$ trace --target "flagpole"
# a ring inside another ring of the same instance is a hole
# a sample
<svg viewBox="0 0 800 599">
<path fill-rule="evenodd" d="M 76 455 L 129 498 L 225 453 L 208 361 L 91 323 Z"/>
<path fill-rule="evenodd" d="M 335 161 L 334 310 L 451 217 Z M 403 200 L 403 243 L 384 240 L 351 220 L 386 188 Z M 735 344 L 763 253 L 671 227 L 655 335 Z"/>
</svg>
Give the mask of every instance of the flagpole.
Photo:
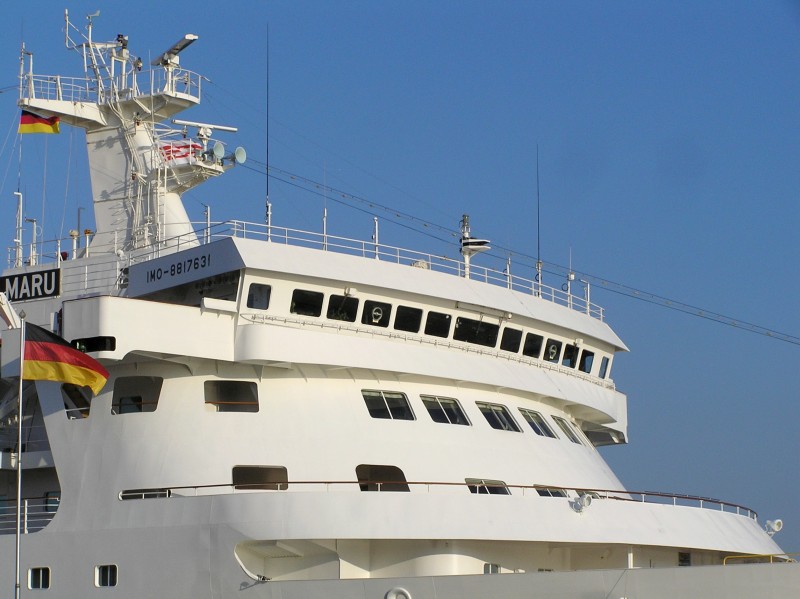
<svg viewBox="0 0 800 599">
<path fill-rule="evenodd" d="M 19 599 L 20 595 L 20 530 L 21 526 L 22 476 L 21 462 L 22 446 L 23 395 L 23 382 L 25 347 L 25 321 L 24 312 L 21 315 L 20 333 L 21 337 L 20 342 L 20 374 L 18 394 L 18 425 L 17 456 L 17 480 L 16 503 L 16 540 L 15 563 L 15 599 Z"/>
</svg>

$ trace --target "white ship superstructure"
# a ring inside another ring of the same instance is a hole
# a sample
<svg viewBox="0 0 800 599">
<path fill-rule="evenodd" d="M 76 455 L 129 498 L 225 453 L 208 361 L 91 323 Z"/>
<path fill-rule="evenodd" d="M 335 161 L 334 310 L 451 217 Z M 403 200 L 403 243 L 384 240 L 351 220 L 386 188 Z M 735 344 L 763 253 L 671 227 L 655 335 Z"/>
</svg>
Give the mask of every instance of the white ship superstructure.
<svg viewBox="0 0 800 599">
<path fill-rule="evenodd" d="M 84 43 L 70 45 L 84 56 L 84 77 L 43 76 L 22 69 L 20 107 L 86 130 L 97 229 L 26 254 L 19 239 L 1 281 L 16 310 L 98 359 L 112 375 L 103 391 L 94 399 L 86 389 L 53 382 L 24 383 L 23 443 L 17 446 L 17 382 L 5 378 L 0 389 L 0 494 L 11 500 L 1 518 L 0 551 L 8 564 L 14 552 L 16 465 L 21 448 L 23 512 L 21 554 L 23 589 L 47 589 L 58 597 L 91 597 L 113 589 L 120 597 L 400 597 L 669 596 L 669 581 L 687 581 L 710 596 L 738 596 L 756 583 L 749 565 L 721 565 L 753 554 L 788 561 L 751 509 L 714 499 L 625 490 L 595 447 L 627 442 L 626 398 L 611 378 L 615 354 L 627 350 L 598 307 L 585 298 L 469 262 L 485 242 L 471 238 L 465 216 L 460 259 L 256 223 L 230 222 L 194 230 L 179 194 L 233 166 L 244 152 L 230 152 L 211 136 L 232 128 L 168 119 L 201 101 L 201 76 L 181 68 L 179 54 L 198 37 L 188 34 L 148 66 L 130 52 L 125 35 L 109 43 L 92 41 L 91 21 Z M 767 565 L 770 583 L 755 589 L 765 597 L 776 596 L 800 578 L 796 564 Z M 8 566 L 0 574 L 0 584 L 10 589 L 14 574 Z"/>
</svg>

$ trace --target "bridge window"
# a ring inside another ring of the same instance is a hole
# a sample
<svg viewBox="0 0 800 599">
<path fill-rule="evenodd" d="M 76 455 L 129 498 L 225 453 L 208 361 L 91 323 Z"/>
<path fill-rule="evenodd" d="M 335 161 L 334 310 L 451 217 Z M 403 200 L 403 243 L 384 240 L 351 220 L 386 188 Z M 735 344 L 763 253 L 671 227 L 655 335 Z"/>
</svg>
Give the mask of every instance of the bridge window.
<svg viewBox="0 0 800 599">
<path fill-rule="evenodd" d="M 368 325 L 383 327 L 388 327 L 390 320 L 392 307 L 391 304 L 376 301 L 366 300 L 364 306 L 361 322 Z"/>
<path fill-rule="evenodd" d="M 583 350 L 580 357 L 579 366 L 579 370 L 586 373 L 590 373 L 592 369 L 594 354 L 593 352 L 587 350 Z"/>
<path fill-rule="evenodd" d="M 469 426 L 470 424 L 457 399 L 434 396 L 422 395 L 421 398 L 432 419 L 438 423 L 446 423 Z"/>
<path fill-rule="evenodd" d="M 356 473 L 361 491 L 368 492 L 408 492 L 409 488 L 404 475 L 401 469 L 395 466 L 387 465 L 369 465 L 363 464 L 356 467 Z"/>
<path fill-rule="evenodd" d="M 422 309 L 404 306 L 398 306 L 395 318 L 394 327 L 397 330 L 415 333 L 419 332 L 423 313 Z"/>
<path fill-rule="evenodd" d="M 601 361 L 599 376 L 601 379 L 605 379 L 608 375 L 609 363 L 609 357 L 603 357 Z"/>
<path fill-rule="evenodd" d="M 298 289 L 293 291 L 290 309 L 291 313 L 306 316 L 320 317 L 324 295 L 320 292 Z"/>
<path fill-rule="evenodd" d="M 548 339 L 545 348 L 544 355 L 544 359 L 549 362 L 558 363 L 561 352 L 562 344 L 563 342 L 551 339 Z"/>
<path fill-rule="evenodd" d="M 396 392 L 387 392 L 375 390 L 362 390 L 362 395 L 370 414 L 373 418 L 407 420 L 416 420 L 407 398 L 404 393 Z"/>
<path fill-rule="evenodd" d="M 271 294 L 271 286 L 257 283 L 253 283 L 249 287 L 246 306 L 250 308 L 262 310 L 267 310 L 269 306 Z"/>
<path fill-rule="evenodd" d="M 578 359 L 579 351 L 578 347 L 574 344 L 570 344 L 565 347 L 562 359 L 562 365 L 571 368 L 575 368 Z"/>
<path fill-rule="evenodd" d="M 457 317 L 453 336 L 454 340 L 467 342 L 489 347 L 493 347 L 496 345 L 499 332 L 499 325 L 484 322 L 477 320 L 461 317 Z"/>
<path fill-rule="evenodd" d="M 429 312 L 427 318 L 424 333 L 430 335 L 445 338 L 449 336 L 451 319 L 451 315 L 437 312 Z"/>
<path fill-rule="evenodd" d="M 517 329 L 506 327 L 503 331 L 500 346 L 500 350 L 515 353 L 519 352 L 522 336 L 522 331 Z"/>
<path fill-rule="evenodd" d="M 326 315 L 328 319 L 351 322 L 355 322 L 358 310 L 359 300 L 353 297 L 338 295 L 331 295 L 329 299 L 328 307 Z"/>
<path fill-rule="evenodd" d="M 556 438 L 556 434 L 552 430 L 546 422 L 543 416 L 538 412 L 522 408 L 518 409 L 523 417 L 537 435 L 553 438 Z"/>
<path fill-rule="evenodd" d="M 543 337 L 532 333 L 528 333 L 525 338 L 525 342 L 522 351 L 523 355 L 535 358 L 540 358 L 543 341 Z"/>
<path fill-rule="evenodd" d="M 475 403 L 492 428 L 500 430 L 512 431 L 517 432 L 521 432 L 521 430 L 505 406 L 494 404 L 479 402 Z"/>
<path fill-rule="evenodd" d="M 230 380 L 209 380 L 204 382 L 205 401 L 206 405 L 213 406 L 216 412 L 259 412 L 257 384 L 253 382 Z"/>
</svg>

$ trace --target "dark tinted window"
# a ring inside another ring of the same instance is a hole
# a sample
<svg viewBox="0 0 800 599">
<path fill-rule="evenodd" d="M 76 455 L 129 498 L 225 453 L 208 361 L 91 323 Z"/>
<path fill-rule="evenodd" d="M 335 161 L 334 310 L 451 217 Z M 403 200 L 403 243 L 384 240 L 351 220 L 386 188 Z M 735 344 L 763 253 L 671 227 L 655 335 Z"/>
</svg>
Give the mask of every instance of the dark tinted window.
<svg viewBox="0 0 800 599">
<path fill-rule="evenodd" d="M 420 329 L 423 311 L 421 309 L 404 306 L 398 306 L 396 313 L 394 327 L 396 330 L 417 333 Z"/>
<path fill-rule="evenodd" d="M 290 310 L 291 313 L 300 315 L 317 317 L 321 315 L 323 299 L 323 293 L 319 292 L 297 289 L 293 292 Z"/>
<path fill-rule="evenodd" d="M 477 405 L 483 415 L 492 428 L 509 431 L 522 432 L 505 406 L 478 402 Z"/>
<path fill-rule="evenodd" d="M 539 359 L 543 342 L 543 337 L 532 333 L 528 333 L 525 338 L 525 342 L 522 351 L 523 355 Z"/>
<path fill-rule="evenodd" d="M 445 338 L 449 336 L 451 317 L 451 315 L 437 312 L 429 312 L 427 316 L 424 334 Z"/>
<path fill-rule="evenodd" d="M 457 317 L 455 328 L 453 335 L 454 340 L 461 341 L 492 347 L 496 345 L 499 332 L 499 325 L 487 323 L 472 319 L 461 317 Z"/>
<path fill-rule="evenodd" d="M 253 283 L 249 287 L 247 299 L 247 307 L 257 309 L 264 310 L 268 309 L 271 295 L 271 286 L 262 284 Z"/>
<path fill-rule="evenodd" d="M 326 316 L 330 319 L 351 322 L 355 322 L 358 309 L 359 302 L 357 298 L 339 295 L 330 295 Z"/>
<path fill-rule="evenodd" d="M 407 398 L 404 393 L 373 390 L 363 390 L 362 395 L 370 414 L 373 418 L 388 419 L 411 420 L 416 420 Z"/>
<path fill-rule="evenodd" d="M 566 366 L 570 368 L 576 368 L 579 351 L 578 347 L 574 345 L 567 345 L 564 349 L 562 360 L 562 365 Z"/>
<path fill-rule="evenodd" d="M 432 419 L 436 422 L 463 425 L 468 425 L 470 424 L 460 405 L 456 399 L 433 396 L 427 396 L 423 395 L 421 398 Z"/>
<path fill-rule="evenodd" d="M 366 300 L 364 306 L 361 322 L 364 324 L 383 327 L 388 327 L 390 320 L 392 306 L 388 303 Z"/>
<path fill-rule="evenodd" d="M 561 353 L 562 342 L 552 339 L 548 339 L 545 347 L 544 356 L 544 360 L 551 362 L 558 363 L 560 353 Z"/>
<path fill-rule="evenodd" d="M 590 373 L 592 368 L 594 356 L 593 352 L 587 350 L 583 350 L 580 357 L 579 366 L 579 370 L 583 372 Z"/>
<path fill-rule="evenodd" d="M 503 332 L 500 345 L 500 349 L 508 352 L 517 353 L 520 347 L 522 336 L 522 331 L 517 329 L 506 327 Z"/>
</svg>

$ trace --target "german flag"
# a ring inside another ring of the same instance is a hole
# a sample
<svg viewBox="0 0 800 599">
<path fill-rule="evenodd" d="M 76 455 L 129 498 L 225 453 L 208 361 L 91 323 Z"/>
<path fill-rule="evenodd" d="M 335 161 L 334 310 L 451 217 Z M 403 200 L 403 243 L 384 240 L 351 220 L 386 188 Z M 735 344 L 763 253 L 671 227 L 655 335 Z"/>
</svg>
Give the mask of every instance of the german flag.
<svg viewBox="0 0 800 599">
<path fill-rule="evenodd" d="M 73 347 L 64 339 L 36 325 L 25 323 L 25 337 L 23 369 L 23 379 L 57 381 L 90 387 L 96 396 L 108 380 L 108 372 L 99 362 Z"/>
<path fill-rule="evenodd" d="M 36 133 L 54 133 L 56 134 L 60 132 L 60 119 L 57 115 L 49 118 L 42 117 L 26 110 L 22 110 L 18 132 L 19 134 Z"/>
</svg>

